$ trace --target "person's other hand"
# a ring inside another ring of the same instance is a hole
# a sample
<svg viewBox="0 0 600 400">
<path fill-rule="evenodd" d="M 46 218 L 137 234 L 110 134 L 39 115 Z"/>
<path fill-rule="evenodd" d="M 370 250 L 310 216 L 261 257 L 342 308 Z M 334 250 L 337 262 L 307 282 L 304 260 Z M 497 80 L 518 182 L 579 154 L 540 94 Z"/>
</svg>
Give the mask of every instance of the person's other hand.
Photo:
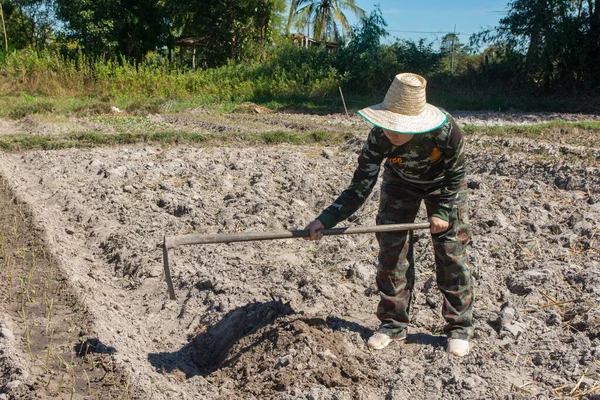
<svg viewBox="0 0 600 400">
<path fill-rule="evenodd" d="M 440 233 L 446 231 L 449 227 L 449 222 L 442 219 L 434 216 L 430 218 L 430 231 L 433 235 L 434 234 Z"/>
<path fill-rule="evenodd" d="M 324 227 L 320 220 L 316 219 L 313 221 L 305 227 L 306 230 L 310 230 L 310 237 L 306 237 L 303 239 L 308 240 L 319 240 L 323 237 L 323 233 L 317 232 L 317 230 L 324 229 Z"/>
</svg>

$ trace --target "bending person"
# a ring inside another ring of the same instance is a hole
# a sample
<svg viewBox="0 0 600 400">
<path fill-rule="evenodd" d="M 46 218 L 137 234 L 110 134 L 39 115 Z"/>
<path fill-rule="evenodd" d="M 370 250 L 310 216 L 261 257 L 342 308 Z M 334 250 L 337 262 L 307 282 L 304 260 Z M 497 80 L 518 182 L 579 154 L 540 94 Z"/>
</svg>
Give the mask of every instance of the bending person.
<svg viewBox="0 0 600 400">
<path fill-rule="evenodd" d="M 448 352 L 456 356 L 463 356 L 469 353 L 473 326 L 472 308 L 473 298 L 472 280 L 468 264 L 466 247 L 470 239 L 465 172 L 464 143 L 461 131 L 451 116 L 445 111 L 426 103 L 426 79 L 410 72 L 396 75 L 382 103 L 359 111 L 359 115 L 374 125 L 363 147 L 350 186 L 306 228 L 311 231 L 311 240 L 320 240 L 320 229 L 331 228 L 357 211 L 370 194 L 377 181 L 381 165 L 385 159 L 377 224 L 413 223 L 422 201 L 425 202 L 435 254 L 437 285 L 443 296 L 442 314 L 446 321 L 444 330 L 448 337 Z M 372 349 L 383 349 L 393 340 L 405 340 L 409 317 L 411 294 L 415 280 L 414 265 L 408 261 L 409 245 L 406 231 L 376 234 L 379 243 L 378 270 L 376 280 L 381 295 L 376 314 L 381 322 L 379 329 L 367 342 Z"/>
</svg>

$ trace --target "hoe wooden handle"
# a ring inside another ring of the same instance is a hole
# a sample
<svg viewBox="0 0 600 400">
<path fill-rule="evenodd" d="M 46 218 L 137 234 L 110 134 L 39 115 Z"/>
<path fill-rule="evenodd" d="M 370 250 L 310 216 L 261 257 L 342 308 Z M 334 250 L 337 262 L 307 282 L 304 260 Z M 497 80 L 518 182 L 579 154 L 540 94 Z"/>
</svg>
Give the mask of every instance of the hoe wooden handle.
<svg viewBox="0 0 600 400">
<path fill-rule="evenodd" d="M 182 235 L 178 236 L 164 237 L 163 248 L 163 260 L 165 276 L 167 283 L 169 295 L 171 300 L 176 299 L 170 271 L 168 252 L 169 249 L 184 245 L 203 244 L 226 243 L 265 240 L 299 238 L 310 237 L 310 230 L 293 230 L 291 231 L 261 232 L 247 232 L 220 234 L 190 235 Z M 421 229 L 426 229 L 430 227 L 430 222 L 425 222 L 421 223 L 391 224 L 372 226 L 325 229 L 318 230 L 325 236 L 385 232 L 414 230 Z"/>
<path fill-rule="evenodd" d="M 168 249 L 183 245 L 204 244 L 225 243 L 266 240 L 310 237 L 310 230 L 293 230 L 291 231 L 259 232 L 245 232 L 220 234 L 186 235 L 165 237 L 164 242 L 164 246 Z M 422 223 L 392 224 L 372 226 L 362 226 L 341 228 L 325 229 L 318 230 L 325 236 L 385 232 L 425 229 L 430 227 L 430 222 Z"/>
</svg>

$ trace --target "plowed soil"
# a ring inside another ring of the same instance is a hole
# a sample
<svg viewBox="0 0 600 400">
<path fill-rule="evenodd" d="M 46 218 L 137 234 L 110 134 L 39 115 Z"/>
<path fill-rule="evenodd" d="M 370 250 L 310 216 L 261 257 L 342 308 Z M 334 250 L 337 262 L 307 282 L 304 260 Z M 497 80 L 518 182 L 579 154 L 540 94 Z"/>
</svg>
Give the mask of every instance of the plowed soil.
<svg viewBox="0 0 600 400">
<path fill-rule="evenodd" d="M 0 154 L 0 171 L 5 185 L 2 214 L 28 218 L 39 233 L 24 244 L 0 240 L 3 297 L 0 308 L 0 398 L 58 398 L 215 399 L 363 399 L 600 398 L 600 146 L 596 145 L 597 133 L 571 139 L 562 132 L 542 140 L 472 134 L 467 139 L 472 239 L 470 255 L 475 284 L 475 334 L 472 353 L 462 359 L 446 355 L 440 297 L 433 274 L 433 255 L 428 231 L 415 231 L 417 279 L 408 339 L 380 351 L 369 350 L 365 341 L 379 324 L 374 314 L 378 299 L 375 282 L 377 246 L 374 235 L 338 236 L 311 243 L 299 239 L 179 247 L 168 252 L 177 300 L 169 300 L 163 272 L 161 244 L 165 235 L 273 231 L 303 228 L 347 186 L 369 126 L 344 116 L 212 114 L 196 112 L 189 115 L 152 116 L 158 121 L 210 132 L 280 129 L 348 130 L 354 137 L 342 146 L 194 147 L 160 147 L 155 145 Z M 42 281 L 27 286 L 28 269 L 10 275 L 8 266 L 21 247 L 43 249 L 71 297 L 55 320 L 47 320 L 49 302 L 40 297 Z M 75 324 L 76 332 L 61 338 L 66 366 L 44 364 L 49 335 L 37 335 L 47 343 L 38 351 L 27 351 L 35 332 L 48 332 L 46 325 Z M 523 115 L 457 113 L 459 122 L 486 125 L 519 122 Z M 339 225 L 374 225 L 379 187 L 352 220 Z M 37 324 L 23 325 L 22 302 L 28 293 L 41 311 Z M 5 238 L 16 237 L 15 218 L 0 219 Z M 56 134 L 63 128 L 44 125 L 42 134 Z M 560 114 L 559 119 L 575 120 L 599 118 Z M 554 118 L 543 115 L 534 116 L 538 122 Z M 8 134 L 12 122 L 0 124 Z"/>
</svg>

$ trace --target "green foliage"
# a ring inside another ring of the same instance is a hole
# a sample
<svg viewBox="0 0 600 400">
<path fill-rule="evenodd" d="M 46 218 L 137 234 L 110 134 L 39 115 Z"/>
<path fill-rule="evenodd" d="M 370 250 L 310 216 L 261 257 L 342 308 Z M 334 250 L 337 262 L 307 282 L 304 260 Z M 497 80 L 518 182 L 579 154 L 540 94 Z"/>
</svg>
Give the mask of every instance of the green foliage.
<svg viewBox="0 0 600 400">
<path fill-rule="evenodd" d="M 429 76 L 439 71 L 439 67 L 441 60 L 441 54 L 435 51 L 431 43 L 427 44 L 423 38 L 417 43 L 407 40 L 400 40 L 393 44 L 392 47 L 395 54 L 401 70 L 414 72 L 425 76 Z"/>
<path fill-rule="evenodd" d="M 65 59 L 55 52 L 51 51 L 37 51 L 28 49 L 13 53 L 7 55 L 0 66 L 1 73 L 7 78 L 4 89 L 8 90 L 23 91 L 30 94 L 59 95 L 71 92 L 84 92 L 94 78 L 93 64 L 89 62 L 84 57 L 75 59 Z"/>
<path fill-rule="evenodd" d="M 221 110 L 229 110 L 246 100 L 281 109 L 295 108 L 308 112 L 329 112 L 343 110 L 338 87 L 342 88 L 348 107 L 353 110 L 382 99 L 394 75 L 406 71 L 422 74 L 429 80 L 428 99 L 447 108 L 494 109 L 522 108 L 527 109 L 593 111 L 599 108 L 597 96 L 585 105 L 583 99 L 576 105 L 550 98 L 537 99 L 539 87 L 571 89 L 600 84 L 596 77 L 600 70 L 590 60 L 600 57 L 600 35 L 600 14 L 592 1 L 513 0 L 509 14 L 501 22 L 505 28 L 481 54 L 474 54 L 452 34 L 446 35 L 438 52 L 431 43 L 399 40 L 392 44 L 381 44 L 380 39 L 386 36 L 386 23 L 378 7 L 354 28 L 354 36 L 332 52 L 324 46 L 302 48 L 274 34 L 275 15 L 281 11 L 282 0 L 208 1 L 202 9 L 192 7 L 192 0 L 174 0 L 158 3 L 109 0 L 93 4 L 88 0 L 58 1 L 60 11 L 72 18 L 66 28 L 72 41 L 62 42 L 60 48 L 37 50 L 30 46 L 22 51 L 0 52 L 0 90 L 25 101 L 15 103 L 0 99 L 0 115 L 16 118 L 52 110 L 89 116 L 107 114 L 113 105 L 133 115 L 173 112 L 208 104 Z M 187 64 L 190 52 L 184 48 L 171 58 L 155 48 L 165 43 L 172 45 L 175 33 L 184 33 L 207 36 L 206 42 L 197 49 L 198 64 L 215 66 L 192 72 Z M 2 10 L 24 17 L 14 1 Z M 556 22 L 538 30 L 540 16 L 552 18 Z M 320 3 L 297 1 L 299 7 Z M 124 7 L 118 13 L 115 9 L 117 3 Z M 62 104 L 53 99 L 71 99 Z M 492 39 L 483 33 L 478 39 Z M 161 10 L 165 18 L 155 18 Z M 541 37 L 532 42 L 539 30 Z M 140 23 L 139 31 L 131 27 Z M 138 12 L 141 5 L 148 9 Z M 587 24 L 577 24 L 586 18 Z"/>
<path fill-rule="evenodd" d="M 584 0 L 512 0 L 508 6 L 509 10 L 507 16 L 501 19 L 499 29 L 484 31 L 473 38 L 474 43 L 494 43 L 498 50 L 499 56 L 497 61 L 508 65 L 512 73 L 520 82 L 548 89 L 552 88 L 573 89 L 577 87 L 591 87 L 600 84 L 600 73 L 598 66 L 600 59 L 600 1 Z"/>
<path fill-rule="evenodd" d="M 258 97 L 268 97 L 297 96 L 308 95 L 309 97 L 322 96 L 333 93 L 337 90 L 338 84 L 337 77 L 338 73 L 334 65 L 335 56 L 323 46 L 319 46 L 306 49 L 301 48 L 288 42 L 280 45 L 272 56 L 262 65 L 256 69 L 254 95 Z"/>
<path fill-rule="evenodd" d="M 48 47 L 54 34 L 54 22 L 52 13 L 53 9 L 53 0 L 5 0 L 1 2 L 6 27 L 8 43 L 10 49 L 22 49 L 30 47 L 41 49 Z M 5 45 L 3 34 L 0 44 L 0 49 L 4 50 Z M 0 23 L 0 34 L 2 27 Z"/>
<path fill-rule="evenodd" d="M 540 88 L 565 93 L 586 89 L 590 93 L 600 85 L 600 0 L 510 0 L 507 15 L 499 21 L 499 27 L 473 36 L 470 49 L 453 34 L 444 35 L 439 51 L 425 41 L 399 40 L 390 45 L 379 42 L 386 34 L 386 24 L 378 7 L 368 16 L 351 0 L 290 0 L 289 29 L 293 18 L 317 39 L 343 41 L 332 54 L 322 47 L 299 49 L 277 33 L 283 29 L 283 15 L 287 0 L 98 0 L 2 0 L 2 10 L 6 20 L 9 52 L 0 44 L 0 83 L 2 90 L 21 91 L 32 94 L 67 96 L 82 93 L 106 96 L 114 101 L 125 99 L 130 112 L 154 112 L 168 101 L 195 96 L 207 101 L 234 102 L 260 98 L 323 98 L 335 96 L 339 86 L 346 92 L 382 97 L 394 74 L 404 71 L 416 72 L 434 80 L 453 74 L 452 85 L 467 84 L 472 89 L 501 88 L 536 93 Z M 197 40 L 195 50 L 175 46 L 176 37 L 191 36 Z M 100 102 L 78 112 L 96 114 L 107 107 Z M 349 12 L 363 18 L 352 30 L 346 17 Z M 193 56 L 203 71 L 194 74 L 188 69 Z M 471 54 L 484 43 L 489 46 L 479 54 Z"/>
<path fill-rule="evenodd" d="M 228 60 L 264 59 L 276 31 L 282 28 L 283 20 L 280 14 L 285 10 L 285 0 L 250 0 L 241 2 L 236 0 L 208 0 L 201 2 L 191 0 L 3 0 L 2 7 L 6 20 L 10 48 L 21 49 L 30 47 L 41 49 L 49 47 L 62 49 L 63 54 L 74 57 L 79 50 L 91 58 L 119 60 L 122 55 L 129 62 L 141 62 L 150 52 L 164 59 L 172 56 L 177 38 L 181 36 L 193 36 L 198 40 L 197 53 L 199 64 L 212 67 L 226 64 Z"/>
<path fill-rule="evenodd" d="M 65 40 L 75 40 L 82 48 L 85 53 L 95 56 L 101 55 L 105 57 L 123 55 L 140 62 L 148 51 L 157 49 L 165 44 L 168 31 L 167 21 L 164 17 L 164 2 L 155 0 L 56 0 L 58 17 L 65 22 L 67 27 Z"/>
<path fill-rule="evenodd" d="M 389 35 L 385 29 L 387 25 L 382 16 L 380 8 L 376 6 L 374 10 L 368 17 L 363 19 L 361 25 L 355 29 L 356 35 L 347 45 L 339 50 L 336 59 L 336 66 L 340 72 L 342 84 L 350 90 L 368 92 L 378 91 L 387 86 L 393 76 L 399 72 L 400 65 L 392 48 L 388 46 L 381 46 L 380 38 Z"/>
<path fill-rule="evenodd" d="M 186 36 L 192 36 L 201 41 L 196 50 L 200 65 L 211 67 L 224 65 L 230 60 L 236 61 L 245 60 L 255 60 L 266 57 L 266 50 L 273 36 L 273 27 L 280 22 L 275 16 L 284 8 L 281 0 L 204 0 L 200 6 L 196 0 L 171 0 L 169 4 L 170 12 L 175 30 Z"/>
<path fill-rule="evenodd" d="M 267 144 L 295 143 L 296 144 L 298 143 L 299 137 L 296 133 L 277 131 L 275 132 L 267 132 L 262 134 L 262 140 Z"/>
<path fill-rule="evenodd" d="M 470 69 L 477 69 L 482 63 L 482 59 L 481 55 L 471 55 L 472 50 L 467 46 L 460 42 L 460 38 L 455 33 L 448 33 L 441 39 L 440 52 L 441 58 L 439 67 L 441 72 L 453 74 L 464 74 Z"/>
<path fill-rule="evenodd" d="M 310 133 L 309 138 L 316 143 L 326 142 L 329 138 L 329 136 L 326 132 L 322 131 L 317 131 Z"/>
</svg>

